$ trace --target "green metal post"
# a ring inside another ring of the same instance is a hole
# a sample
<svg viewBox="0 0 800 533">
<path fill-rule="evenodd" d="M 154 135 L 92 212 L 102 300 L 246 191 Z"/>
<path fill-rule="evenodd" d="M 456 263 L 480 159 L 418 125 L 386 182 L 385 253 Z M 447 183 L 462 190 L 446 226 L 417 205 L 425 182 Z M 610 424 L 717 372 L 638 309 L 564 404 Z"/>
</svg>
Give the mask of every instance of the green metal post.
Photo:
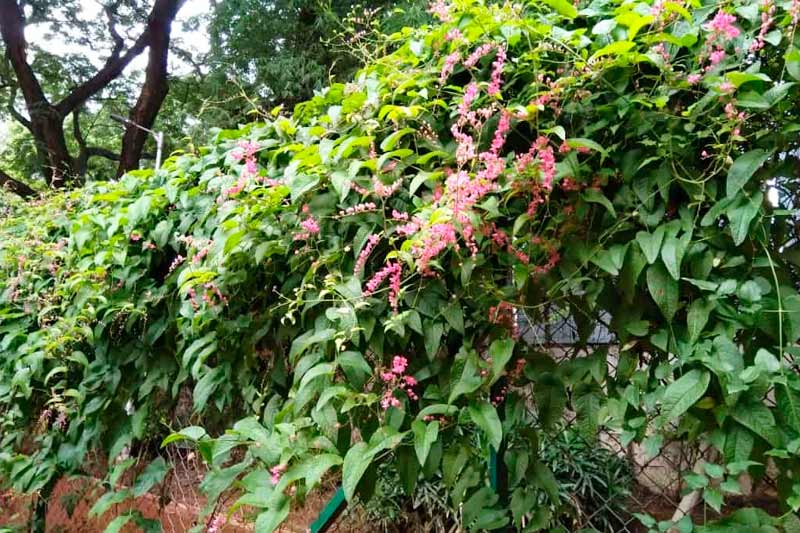
<svg viewBox="0 0 800 533">
<path fill-rule="evenodd" d="M 326 532 L 344 510 L 347 506 L 345 495 L 342 487 L 339 487 L 335 493 L 325 506 L 316 520 L 310 527 L 310 533 L 322 533 Z"/>
</svg>

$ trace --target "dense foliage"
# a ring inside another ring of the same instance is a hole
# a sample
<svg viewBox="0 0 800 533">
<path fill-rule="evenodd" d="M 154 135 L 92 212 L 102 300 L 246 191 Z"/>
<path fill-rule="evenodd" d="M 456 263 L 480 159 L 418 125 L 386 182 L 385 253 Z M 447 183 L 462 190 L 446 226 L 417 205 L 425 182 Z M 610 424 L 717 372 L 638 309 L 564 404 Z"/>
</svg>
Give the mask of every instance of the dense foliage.
<svg viewBox="0 0 800 533">
<path fill-rule="evenodd" d="M 576 412 L 579 433 L 590 440 L 602 425 L 653 453 L 671 439 L 711 448 L 703 468 L 686 474 L 687 485 L 715 510 L 739 490 L 739 474 L 761 477 L 769 462 L 777 468 L 782 506 L 800 508 L 800 378 L 796 371 L 800 308 L 795 271 L 792 193 L 797 164 L 799 54 L 796 39 L 800 2 L 594 2 L 577 7 L 563 0 L 489 6 L 474 0 L 432 4 L 439 24 L 386 36 L 394 51 L 373 61 L 349 83 L 331 85 L 284 116 L 217 133 L 215 142 L 195 154 L 176 155 L 157 173 L 143 171 L 29 204 L 11 204 L 2 222 L 0 298 L 0 466 L 8 483 L 28 491 L 46 488 L 55 476 L 79 470 L 90 450 L 102 449 L 115 464 L 112 485 L 127 465 L 126 452 L 179 429 L 164 441 L 193 440 L 212 468 L 204 483 L 212 522 L 216 498 L 233 485 L 244 494 L 239 503 L 257 508 L 257 530 L 270 532 L 327 472 L 340 470 L 346 497 L 368 499 L 380 465 L 393 462 L 408 493 L 423 479 L 442 482 L 464 528 L 475 531 L 510 524 L 530 532 L 558 525 L 559 485 L 540 452 L 539 431 L 558 426 L 566 409 Z M 588 348 L 578 359 L 560 361 L 518 339 L 518 313 L 543 323 L 554 307 L 570 312 L 585 342 L 597 323 L 604 322 L 618 340 L 619 354 Z M 487 482 L 488 451 L 505 445 L 511 497 L 503 502 Z M 110 493 L 97 510 L 153 486 L 166 468 L 157 459 L 134 487 Z M 188 389 L 199 424 L 180 429 L 172 414 Z M 726 520 L 767 528 L 779 527 L 781 521 L 748 510 Z M 520 390 L 530 384 L 535 392 L 533 413 Z"/>
</svg>

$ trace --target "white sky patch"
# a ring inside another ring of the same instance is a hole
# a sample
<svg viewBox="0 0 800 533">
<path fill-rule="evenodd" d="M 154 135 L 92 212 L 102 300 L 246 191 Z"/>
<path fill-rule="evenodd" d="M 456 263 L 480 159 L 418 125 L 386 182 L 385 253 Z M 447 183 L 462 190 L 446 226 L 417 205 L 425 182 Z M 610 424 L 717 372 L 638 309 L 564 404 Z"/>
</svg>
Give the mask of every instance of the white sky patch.
<svg viewBox="0 0 800 533">
<path fill-rule="evenodd" d="M 98 69 L 102 67 L 109 54 L 112 41 L 109 37 L 102 47 L 96 48 L 78 45 L 56 35 L 51 35 L 47 24 L 30 24 L 25 27 L 26 40 L 54 55 L 60 55 L 66 53 L 82 55 Z M 172 25 L 172 39 L 179 42 L 182 48 L 199 57 L 209 51 L 209 42 L 207 33 L 202 25 L 198 30 L 189 32 L 183 31 L 184 22 L 195 16 L 206 14 L 210 9 L 209 0 L 186 0 Z M 82 20 L 105 19 L 101 4 L 96 0 L 81 0 L 80 5 L 81 11 L 77 14 Z M 192 68 L 174 54 L 170 54 L 170 74 L 185 74 L 191 72 Z M 145 70 L 147 63 L 147 49 L 131 62 L 125 71 L 126 74 L 138 70 Z M 131 37 L 136 38 L 143 29 L 143 25 L 129 32 Z M 152 6 L 152 2 L 148 2 L 148 11 Z M 131 40 L 126 38 L 126 44 L 130 44 Z"/>
</svg>

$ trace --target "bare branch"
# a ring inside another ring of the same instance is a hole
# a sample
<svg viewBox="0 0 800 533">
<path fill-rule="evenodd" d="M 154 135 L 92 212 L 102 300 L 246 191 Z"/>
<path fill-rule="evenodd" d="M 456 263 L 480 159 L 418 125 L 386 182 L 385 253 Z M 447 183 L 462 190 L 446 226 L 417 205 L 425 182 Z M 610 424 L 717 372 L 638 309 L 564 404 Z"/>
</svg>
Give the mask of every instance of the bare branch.
<svg viewBox="0 0 800 533">
<path fill-rule="evenodd" d="M 7 110 L 13 118 L 27 129 L 32 132 L 32 125 L 30 121 L 20 113 L 16 109 L 14 104 L 15 98 L 16 100 L 17 87 L 13 85 L 7 104 Z"/>
</svg>

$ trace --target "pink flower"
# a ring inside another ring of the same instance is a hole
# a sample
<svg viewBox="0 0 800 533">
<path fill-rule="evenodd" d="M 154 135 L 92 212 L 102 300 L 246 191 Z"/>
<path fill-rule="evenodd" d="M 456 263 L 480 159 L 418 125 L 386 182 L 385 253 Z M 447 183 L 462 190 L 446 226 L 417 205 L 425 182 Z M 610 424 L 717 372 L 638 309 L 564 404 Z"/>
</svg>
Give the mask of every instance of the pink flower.
<svg viewBox="0 0 800 533">
<path fill-rule="evenodd" d="M 260 148 L 259 144 L 255 142 L 243 140 L 238 143 L 239 148 L 241 148 L 243 152 L 243 157 L 250 158 L 254 156 Z"/>
<path fill-rule="evenodd" d="M 287 466 L 284 464 L 280 464 L 275 466 L 270 469 L 271 477 L 271 484 L 276 485 L 280 482 L 281 476 L 286 470 Z"/>
<path fill-rule="evenodd" d="M 479 94 L 479 88 L 476 83 L 472 82 L 466 88 L 463 95 L 462 101 L 459 106 L 458 110 L 459 114 L 463 117 L 468 114 L 473 103 Z"/>
<path fill-rule="evenodd" d="M 506 135 L 510 129 L 510 120 L 511 114 L 504 110 L 501 114 L 490 149 L 494 155 L 498 155 L 504 144 Z"/>
<path fill-rule="evenodd" d="M 443 22 L 449 22 L 451 18 L 449 11 L 449 7 L 445 0 L 435 0 L 430 3 L 428 8 L 428 12 L 438 18 Z"/>
<path fill-rule="evenodd" d="M 316 234 L 320 232 L 320 228 L 317 222 L 313 217 L 310 217 L 301 222 L 301 227 L 311 234 Z"/>
<path fill-rule="evenodd" d="M 393 390 L 389 389 L 384 394 L 381 401 L 381 406 L 384 410 L 388 410 L 389 406 L 390 407 L 400 408 L 401 403 L 398 399 L 393 396 Z"/>
<path fill-rule="evenodd" d="M 490 96 L 494 96 L 499 94 L 502 81 L 502 73 L 506 58 L 506 49 L 503 47 L 498 47 L 496 58 L 493 63 L 493 67 L 490 84 L 487 91 Z"/>
<path fill-rule="evenodd" d="M 545 137 L 541 136 L 537 138 L 535 145 L 537 148 L 538 156 L 540 163 L 542 175 L 542 183 L 545 189 L 552 189 L 552 183 L 556 173 L 556 166 L 554 154 L 552 149 L 549 145 L 549 140 Z"/>
<path fill-rule="evenodd" d="M 364 268 L 367 260 L 374 248 L 380 240 L 380 235 L 374 234 L 369 236 L 366 243 L 360 253 L 357 259 L 354 269 L 354 274 L 358 275 Z"/>
<path fill-rule="evenodd" d="M 694 85 L 698 83 L 702 80 L 702 75 L 698 74 L 689 74 L 691 75 L 687 76 L 687 81 L 689 85 Z"/>
<path fill-rule="evenodd" d="M 445 41 L 451 41 L 464 38 L 462 34 L 458 28 L 454 28 L 449 30 L 445 36 Z"/>
<path fill-rule="evenodd" d="M 740 31 L 737 27 L 733 25 L 736 21 L 736 17 L 721 10 L 717 12 L 713 20 L 704 27 L 709 31 L 721 36 L 724 36 L 728 39 L 736 38 L 740 33 Z"/>
<path fill-rule="evenodd" d="M 339 211 L 339 216 L 350 216 L 359 214 L 364 212 L 377 210 L 376 204 L 372 202 L 365 202 L 367 203 L 362 203 L 349 207 L 344 210 Z"/>
<path fill-rule="evenodd" d="M 130 235 L 130 240 L 136 242 L 142 239 L 142 235 L 137 232 L 135 232 Z"/>
<path fill-rule="evenodd" d="M 392 362 L 392 370 L 395 374 L 402 375 L 405 371 L 407 367 L 408 363 L 407 359 L 402 356 L 394 356 Z"/>
<path fill-rule="evenodd" d="M 427 236 L 424 238 L 421 246 L 415 246 L 412 250 L 418 258 L 418 266 L 423 275 L 432 275 L 433 273 L 429 267 L 429 262 L 437 256 L 450 245 L 455 245 L 457 249 L 457 240 L 455 228 L 452 223 L 439 223 L 433 225 L 429 228 Z"/>
<path fill-rule="evenodd" d="M 398 262 L 389 262 L 368 281 L 362 292 L 365 297 L 372 295 L 388 277 L 389 279 L 390 290 L 389 297 L 389 301 L 391 306 L 396 313 L 399 305 L 398 299 L 401 286 L 401 282 L 402 268 Z"/>
<path fill-rule="evenodd" d="M 444 84 L 452 73 L 453 73 L 455 66 L 460 59 L 460 54 L 457 50 L 445 57 L 444 65 L 440 74 L 440 83 Z"/>
<path fill-rule="evenodd" d="M 477 48 L 466 60 L 464 64 L 467 68 L 471 68 L 475 66 L 481 58 L 489 53 L 493 49 L 494 45 L 489 43 L 486 43 Z"/>
<path fill-rule="evenodd" d="M 373 189 L 376 195 L 382 198 L 386 198 L 391 196 L 401 187 L 403 182 L 402 178 L 400 178 L 395 181 L 390 185 L 384 185 L 378 178 L 373 178 Z M 396 166 L 396 160 L 390 163 L 394 163 Z"/>
<path fill-rule="evenodd" d="M 716 49 L 710 54 L 709 59 L 712 66 L 716 66 L 724 60 L 726 55 L 725 51 L 721 49 Z"/>
<path fill-rule="evenodd" d="M 462 166 L 475 158 L 477 153 L 473 138 L 459 129 L 457 124 L 453 124 L 451 128 L 451 132 L 457 144 L 456 151 L 456 158 L 458 163 Z"/>
<path fill-rule="evenodd" d="M 727 93 L 732 93 L 734 92 L 736 88 L 735 87 L 731 82 L 726 80 L 727 81 L 725 81 L 719 85 L 719 88 L 720 92 Z"/>
<path fill-rule="evenodd" d="M 307 218 L 300 222 L 300 226 L 304 231 L 296 233 L 293 240 L 306 240 L 319 233 L 320 231 L 320 227 L 316 219 L 312 216 L 308 216 Z"/>
</svg>

